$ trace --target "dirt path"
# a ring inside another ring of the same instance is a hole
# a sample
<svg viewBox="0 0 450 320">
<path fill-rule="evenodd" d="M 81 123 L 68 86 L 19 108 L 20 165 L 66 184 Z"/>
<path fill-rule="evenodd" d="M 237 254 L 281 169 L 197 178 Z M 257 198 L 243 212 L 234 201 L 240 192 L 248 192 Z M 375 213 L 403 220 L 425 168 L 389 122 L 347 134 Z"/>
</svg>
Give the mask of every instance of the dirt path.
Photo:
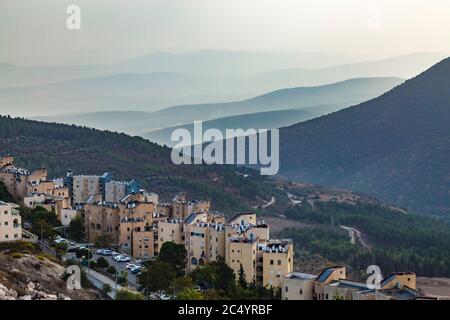
<svg viewBox="0 0 450 320">
<path fill-rule="evenodd" d="M 371 246 L 365 242 L 365 241 L 362 236 L 362 233 L 358 230 L 354 228 L 345 226 L 339 226 L 349 232 L 350 238 L 350 240 L 352 244 L 356 244 L 356 240 L 360 243 L 363 248 L 367 250 L 371 250 Z"/>
</svg>

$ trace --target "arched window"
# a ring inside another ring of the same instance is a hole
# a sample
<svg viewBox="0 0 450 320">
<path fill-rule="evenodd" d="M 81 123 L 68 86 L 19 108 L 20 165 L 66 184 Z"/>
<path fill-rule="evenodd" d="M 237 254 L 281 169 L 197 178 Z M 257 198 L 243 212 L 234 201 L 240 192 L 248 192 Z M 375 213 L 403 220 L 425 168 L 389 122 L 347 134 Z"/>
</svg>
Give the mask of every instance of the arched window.
<svg viewBox="0 0 450 320">
<path fill-rule="evenodd" d="M 199 265 L 204 265 L 205 263 L 204 259 L 202 258 L 200 258 L 199 261 Z"/>
<path fill-rule="evenodd" d="M 191 264 L 193 265 L 197 265 L 198 263 L 196 258 L 194 256 L 191 260 Z"/>
</svg>

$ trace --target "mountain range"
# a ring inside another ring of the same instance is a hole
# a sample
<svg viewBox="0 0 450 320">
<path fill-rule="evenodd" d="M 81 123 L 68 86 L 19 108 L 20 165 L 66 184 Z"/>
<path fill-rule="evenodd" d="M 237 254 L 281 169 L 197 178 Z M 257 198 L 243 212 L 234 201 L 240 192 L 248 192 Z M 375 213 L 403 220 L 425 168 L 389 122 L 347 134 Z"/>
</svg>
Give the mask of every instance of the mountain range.
<svg viewBox="0 0 450 320">
<path fill-rule="evenodd" d="M 355 78 L 376 77 L 392 77 L 411 78 L 443 58 L 445 54 L 431 53 L 414 54 L 386 59 L 346 64 L 346 59 L 342 60 L 343 65 L 322 67 L 314 68 L 319 65 L 312 63 L 307 70 L 307 62 L 313 58 L 304 58 L 300 55 L 285 67 L 281 64 L 270 63 L 271 55 L 255 58 L 260 68 L 246 67 L 253 56 L 241 54 L 236 58 L 230 58 L 230 54 L 222 56 L 218 53 L 211 53 L 212 58 L 208 59 L 208 51 L 188 56 L 172 56 L 164 58 L 157 55 L 146 56 L 111 65 L 75 66 L 31 66 L 23 67 L 0 63 L 0 111 L 13 115 L 26 116 L 48 116 L 67 113 L 67 110 L 75 110 L 79 113 L 124 110 L 153 111 L 172 105 L 194 104 L 245 99 L 271 91 L 286 88 L 323 85 Z M 225 70 L 244 70 L 239 73 Z M 159 64 L 162 58 L 168 61 Z"/>
<path fill-rule="evenodd" d="M 404 80 L 397 78 L 366 78 L 364 79 L 353 79 L 333 84 L 315 87 L 304 87 L 285 89 L 267 93 L 250 99 L 234 102 L 196 105 L 184 105 L 171 107 L 151 113 L 137 112 L 104 112 L 51 117 L 37 117 L 38 120 L 71 124 L 83 125 L 96 128 L 122 132 L 149 137 L 153 136 L 148 132 L 175 126 L 192 124 L 195 119 L 204 121 L 246 114 L 245 125 L 261 128 L 260 120 L 269 115 L 265 112 L 292 109 L 308 109 L 303 112 L 290 112 L 299 121 L 331 112 L 352 104 L 361 102 L 377 96 L 401 83 Z M 273 123 L 269 128 L 295 123 L 286 118 L 286 113 L 271 113 Z M 224 119 L 222 124 L 216 120 L 213 124 L 222 127 L 231 123 L 229 119 Z M 239 121 L 239 117 L 235 117 L 231 120 L 238 122 L 229 128 L 236 128 L 237 123 L 242 124 L 244 120 Z M 164 138 L 153 140 L 158 142 L 170 140 L 170 134 Z M 266 120 L 265 126 L 269 126 Z"/>
<path fill-rule="evenodd" d="M 449 216 L 450 212 L 450 75 L 450 59 L 446 59 L 421 74 L 384 94 L 379 97 L 335 113 L 282 129 L 280 135 L 280 155 L 281 159 L 280 172 L 283 177 L 322 185 L 346 188 L 371 195 L 400 206 L 412 209 L 419 213 Z"/>
</svg>

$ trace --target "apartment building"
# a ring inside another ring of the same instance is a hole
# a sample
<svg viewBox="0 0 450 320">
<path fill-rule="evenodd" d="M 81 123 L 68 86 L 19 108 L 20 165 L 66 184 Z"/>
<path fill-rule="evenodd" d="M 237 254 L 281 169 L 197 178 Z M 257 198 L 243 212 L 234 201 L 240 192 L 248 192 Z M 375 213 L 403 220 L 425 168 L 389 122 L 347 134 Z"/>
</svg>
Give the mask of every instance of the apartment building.
<svg viewBox="0 0 450 320">
<path fill-rule="evenodd" d="M 225 218 L 221 215 L 216 215 L 201 211 L 202 212 L 190 214 L 184 222 L 184 233 L 185 245 L 187 252 L 187 256 L 188 260 L 187 267 L 188 272 L 195 270 L 197 267 L 216 260 L 220 256 L 225 257 L 225 229 L 223 223 Z"/>
<path fill-rule="evenodd" d="M 119 230 L 118 232 L 120 218 L 119 213 L 120 210 L 117 204 L 107 204 L 100 202 L 94 203 L 85 203 L 84 208 L 85 232 L 88 242 L 93 243 L 102 235 L 107 235 L 111 236 L 112 241 L 116 243 L 119 241 Z"/>
<path fill-rule="evenodd" d="M 416 275 L 411 272 L 403 272 L 391 274 L 382 280 L 379 289 L 371 289 L 367 284 L 346 279 L 346 274 L 345 267 L 339 266 L 334 266 L 323 270 L 318 276 L 309 274 L 297 273 L 290 273 L 284 276 L 282 282 L 282 299 L 285 300 L 380 300 L 410 300 L 419 298 L 420 295 L 416 288 Z"/>
<path fill-rule="evenodd" d="M 282 282 L 282 300 L 314 300 L 314 288 L 317 275 L 308 274 L 304 273 L 293 272 L 284 276 Z"/>
<path fill-rule="evenodd" d="M 110 181 L 105 184 L 105 192 L 104 201 L 111 203 L 119 203 L 124 198 L 128 195 L 134 194 L 140 192 L 140 184 L 135 180 L 129 182 L 115 181 Z"/>
<path fill-rule="evenodd" d="M 262 286 L 273 287 L 281 287 L 282 281 L 282 277 L 287 274 L 293 272 L 293 258 L 294 254 L 293 249 L 293 245 L 291 240 L 268 240 L 267 243 L 259 243 L 257 249 L 257 283 L 261 283 Z"/>
<path fill-rule="evenodd" d="M 48 177 L 47 169 L 40 169 L 33 171 L 29 171 L 25 169 L 16 167 L 14 164 L 14 160 L 11 156 L 1 158 L 0 163 L 2 164 L 0 167 L 0 179 L 4 184 L 14 200 L 14 201 L 18 202 L 23 203 L 24 199 L 28 194 L 29 185 L 37 184 L 44 181 L 47 181 L 47 175 Z"/>
<path fill-rule="evenodd" d="M 118 245 L 121 250 L 128 253 L 132 256 L 138 258 L 143 258 L 148 259 L 154 256 L 157 243 L 155 240 L 155 228 L 153 225 L 153 218 L 155 214 L 155 210 L 156 204 L 147 202 L 145 203 L 135 201 L 135 202 L 122 203 L 118 204 L 119 208 Z"/>
<path fill-rule="evenodd" d="M 0 242 L 18 240 L 22 239 L 22 226 L 21 217 L 18 211 L 14 205 L 1 201 L 0 202 Z"/>
</svg>

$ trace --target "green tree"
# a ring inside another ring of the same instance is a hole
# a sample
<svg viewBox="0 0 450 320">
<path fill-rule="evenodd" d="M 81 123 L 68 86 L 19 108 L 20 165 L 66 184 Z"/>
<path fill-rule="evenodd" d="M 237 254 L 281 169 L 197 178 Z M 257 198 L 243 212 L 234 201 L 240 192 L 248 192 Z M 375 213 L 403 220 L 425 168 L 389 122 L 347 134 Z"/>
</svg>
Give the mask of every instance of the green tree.
<svg viewBox="0 0 450 320">
<path fill-rule="evenodd" d="M 201 292 L 191 287 L 192 288 L 187 288 L 185 289 L 176 296 L 177 300 L 204 300 L 205 298 L 204 294 Z"/>
<path fill-rule="evenodd" d="M 100 268 L 107 268 L 109 267 L 109 263 L 108 262 L 104 257 L 101 257 L 97 259 L 97 267 Z"/>
<path fill-rule="evenodd" d="M 85 234 L 84 221 L 82 217 L 78 215 L 73 219 L 71 221 L 68 230 L 70 238 L 76 241 L 80 242 L 84 242 L 85 238 Z"/>
<path fill-rule="evenodd" d="M 125 289 L 122 289 L 117 291 L 115 296 L 115 300 L 144 300 L 144 296 L 140 293 L 136 293 Z"/>
<path fill-rule="evenodd" d="M 95 246 L 98 248 L 110 248 L 113 246 L 114 242 L 112 236 L 108 234 L 106 234 L 99 236 L 95 241 Z"/>
<path fill-rule="evenodd" d="M 110 293 L 112 289 L 111 286 L 112 285 L 110 285 L 106 283 L 105 283 L 102 288 L 102 290 L 101 290 L 103 295 L 106 296 Z"/>
<path fill-rule="evenodd" d="M 186 267 L 186 262 L 187 252 L 184 245 L 175 244 L 174 242 L 165 242 L 162 246 L 158 256 L 158 260 L 165 262 L 171 265 L 176 272 L 178 276 L 184 275 L 184 271 Z"/>
<path fill-rule="evenodd" d="M 240 266 L 238 274 L 238 284 L 244 289 L 246 289 L 248 287 L 248 283 L 247 283 L 244 269 L 242 264 L 240 264 Z"/>
<path fill-rule="evenodd" d="M 166 290 L 172 285 L 176 277 L 176 273 L 172 266 L 166 262 L 160 261 L 155 261 L 148 266 L 144 268 L 141 274 L 138 275 L 139 290 L 148 293 L 161 291 Z"/>
</svg>

